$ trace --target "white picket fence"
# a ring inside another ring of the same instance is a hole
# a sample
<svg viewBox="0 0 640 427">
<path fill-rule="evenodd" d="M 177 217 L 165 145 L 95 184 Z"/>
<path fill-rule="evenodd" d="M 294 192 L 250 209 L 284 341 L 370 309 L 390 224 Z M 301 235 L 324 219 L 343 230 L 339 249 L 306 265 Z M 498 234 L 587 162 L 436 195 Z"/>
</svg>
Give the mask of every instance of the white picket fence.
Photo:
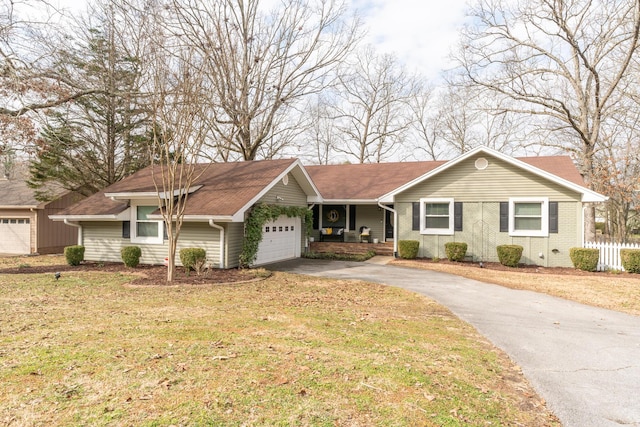
<svg viewBox="0 0 640 427">
<path fill-rule="evenodd" d="M 599 249 L 600 255 L 597 270 L 599 271 L 614 270 L 623 270 L 620 254 L 620 249 L 640 249 L 640 244 L 635 244 L 627 243 L 623 244 L 617 243 L 589 242 L 584 243 L 584 248 L 594 248 Z"/>
</svg>

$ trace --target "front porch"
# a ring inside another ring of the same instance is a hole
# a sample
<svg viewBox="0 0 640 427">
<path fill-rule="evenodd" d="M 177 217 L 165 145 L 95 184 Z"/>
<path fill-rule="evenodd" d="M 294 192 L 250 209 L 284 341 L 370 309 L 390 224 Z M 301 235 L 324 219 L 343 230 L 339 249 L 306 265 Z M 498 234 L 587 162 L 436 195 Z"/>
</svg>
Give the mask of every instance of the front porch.
<svg viewBox="0 0 640 427">
<path fill-rule="evenodd" d="M 315 241 L 310 243 L 309 248 L 311 252 L 322 253 L 351 254 L 364 254 L 370 251 L 374 251 L 376 255 L 389 256 L 393 256 L 393 242 L 371 243 L 336 242 L 319 242 Z"/>
</svg>

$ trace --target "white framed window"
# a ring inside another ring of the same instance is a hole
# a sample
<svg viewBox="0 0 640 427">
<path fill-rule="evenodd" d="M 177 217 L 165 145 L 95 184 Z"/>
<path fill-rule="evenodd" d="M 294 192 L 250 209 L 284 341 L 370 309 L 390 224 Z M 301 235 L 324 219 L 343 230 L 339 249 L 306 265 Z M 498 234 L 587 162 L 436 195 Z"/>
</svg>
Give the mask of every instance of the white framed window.
<svg viewBox="0 0 640 427">
<path fill-rule="evenodd" d="M 420 230 L 421 234 L 450 235 L 454 234 L 454 198 L 424 198 L 420 200 L 420 219 L 421 217 Z"/>
<path fill-rule="evenodd" d="M 549 219 L 548 215 L 549 211 L 549 203 L 548 198 L 509 198 L 509 236 L 516 236 L 546 237 L 549 233 Z"/>
<path fill-rule="evenodd" d="M 131 242 L 134 243 L 159 244 L 163 244 L 163 221 L 153 220 L 148 219 L 148 215 L 158 210 L 158 207 L 153 205 L 131 205 L 131 211 L 132 215 L 131 220 Z"/>
</svg>

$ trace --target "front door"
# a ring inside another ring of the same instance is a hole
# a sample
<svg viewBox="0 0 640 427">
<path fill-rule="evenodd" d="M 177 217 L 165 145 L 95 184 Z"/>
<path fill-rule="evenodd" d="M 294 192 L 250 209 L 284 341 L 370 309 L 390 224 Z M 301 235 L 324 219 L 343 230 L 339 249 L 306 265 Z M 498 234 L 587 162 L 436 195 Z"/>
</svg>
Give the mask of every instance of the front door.
<svg viewBox="0 0 640 427">
<path fill-rule="evenodd" d="M 385 240 L 393 240 L 394 236 L 393 222 L 393 213 L 387 210 L 385 210 Z M 393 205 L 389 205 L 389 207 L 393 209 Z"/>
</svg>

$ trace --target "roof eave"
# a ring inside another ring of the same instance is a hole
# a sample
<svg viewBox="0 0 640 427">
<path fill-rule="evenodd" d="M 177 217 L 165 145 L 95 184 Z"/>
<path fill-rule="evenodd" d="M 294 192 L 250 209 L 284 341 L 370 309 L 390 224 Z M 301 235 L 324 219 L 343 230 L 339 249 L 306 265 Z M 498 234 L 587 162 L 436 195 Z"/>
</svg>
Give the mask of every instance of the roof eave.
<svg viewBox="0 0 640 427">
<path fill-rule="evenodd" d="M 62 221 L 66 220 L 71 221 L 117 221 L 128 220 L 130 217 L 129 211 L 130 210 L 126 209 L 118 214 L 100 215 L 49 215 L 49 219 L 56 221 Z"/>
</svg>

